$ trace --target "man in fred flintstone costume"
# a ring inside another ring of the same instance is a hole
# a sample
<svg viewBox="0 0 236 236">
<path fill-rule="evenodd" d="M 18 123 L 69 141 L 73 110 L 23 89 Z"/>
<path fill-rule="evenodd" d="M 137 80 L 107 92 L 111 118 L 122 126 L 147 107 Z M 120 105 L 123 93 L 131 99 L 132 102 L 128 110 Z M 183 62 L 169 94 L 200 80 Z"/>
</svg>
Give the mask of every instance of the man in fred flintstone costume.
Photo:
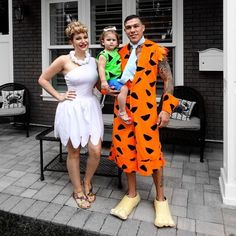
<svg viewBox="0 0 236 236">
<path fill-rule="evenodd" d="M 133 119 L 131 124 L 125 123 L 119 116 L 119 107 L 117 101 L 115 101 L 114 108 L 114 117 L 112 143 L 109 159 L 115 162 L 126 174 L 128 185 L 128 189 L 127 193 L 115 208 L 111 209 L 111 214 L 121 219 L 126 220 L 130 214 L 140 201 L 140 196 L 136 189 L 136 173 L 145 176 L 152 175 L 154 184 L 156 189 L 156 197 L 154 201 L 154 206 L 156 214 L 154 224 L 158 227 L 174 227 L 175 225 L 170 212 L 168 202 L 164 195 L 163 176 L 163 169 L 165 162 L 161 149 L 158 129 L 167 125 L 171 114 L 173 110 L 178 104 L 178 99 L 173 96 L 173 81 L 170 67 L 167 61 L 167 50 L 154 42 L 144 38 L 143 34 L 145 27 L 138 15 L 129 15 L 124 22 L 125 32 L 131 42 L 120 49 L 121 62 L 123 74 L 120 80 L 128 86 L 129 91 L 126 103 L 126 112 Z M 158 115 L 156 100 L 156 82 L 158 74 L 164 82 L 164 90 L 161 104 L 159 105 L 160 111 Z M 132 49 L 134 50 L 132 55 Z"/>
</svg>

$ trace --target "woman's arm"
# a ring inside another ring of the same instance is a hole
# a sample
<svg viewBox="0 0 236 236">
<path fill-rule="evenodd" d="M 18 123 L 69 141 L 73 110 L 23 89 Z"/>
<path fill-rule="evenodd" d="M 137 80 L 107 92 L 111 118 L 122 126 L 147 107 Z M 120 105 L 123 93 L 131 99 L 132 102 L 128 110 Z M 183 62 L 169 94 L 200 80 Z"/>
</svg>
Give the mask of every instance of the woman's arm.
<svg viewBox="0 0 236 236">
<path fill-rule="evenodd" d="M 69 100 L 73 99 L 75 95 L 74 95 L 73 91 L 67 92 L 65 94 L 61 94 L 56 91 L 53 87 L 50 82 L 55 75 L 61 72 L 63 72 L 65 63 L 66 63 L 66 56 L 60 56 L 52 62 L 52 63 L 40 76 L 38 80 L 38 83 L 50 94 L 60 102 L 61 102 L 67 99 Z"/>
</svg>

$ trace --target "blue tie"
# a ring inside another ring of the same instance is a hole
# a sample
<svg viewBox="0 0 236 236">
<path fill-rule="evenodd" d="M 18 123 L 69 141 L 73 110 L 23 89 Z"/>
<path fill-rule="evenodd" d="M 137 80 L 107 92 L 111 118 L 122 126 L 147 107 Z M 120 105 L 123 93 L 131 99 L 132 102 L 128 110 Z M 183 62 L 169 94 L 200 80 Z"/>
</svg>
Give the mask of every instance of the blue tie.
<svg viewBox="0 0 236 236">
<path fill-rule="evenodd" d="M 137 68 L 136 62 L 137 60 L 136 52 L 136 48 L 145 42 L 145 40 L 143 36 L 138 43 L 134 45 L 135 44 L 130 43 L 131 47 L 132 45 L 132 50 L 128 61 L 125 67 L 121 77 L 118 81 L 123 84 L 124 84 L 129 80 L 131 80 L 132 81 Z"/>
</svg>

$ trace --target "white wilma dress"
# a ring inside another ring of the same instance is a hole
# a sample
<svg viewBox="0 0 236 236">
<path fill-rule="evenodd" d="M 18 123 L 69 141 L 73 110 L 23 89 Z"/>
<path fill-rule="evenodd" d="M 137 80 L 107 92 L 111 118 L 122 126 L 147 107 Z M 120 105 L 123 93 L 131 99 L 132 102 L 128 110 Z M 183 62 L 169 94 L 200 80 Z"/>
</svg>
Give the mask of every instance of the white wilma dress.
<svg viewBox="0 0 236 236">
<path fill-rule="evenodd" d="M 56 111 L 54 127 L 55 137 L 60 137 L 62 143 L 65 147 L 70 139 L 74 148 L 77 148 L 81 145 L 83 148 L 88 142 L 89 138 L 94 145 L 98 144 L 99 140 L 102 139 L 104 131 L 102 115 L 100 105 L 97 98 L 93 93 L 93 89 L 98 79 L 97 68 L 95 60 L 93 57 L 90 57 L 89 63 L 81 66 L 79 66 L 69 72 L 65 76 L 66 83 L 69 90 L 76 90 L 76 98 L 71 101 L 67 100 L 59 103 Z"/>
</svg>

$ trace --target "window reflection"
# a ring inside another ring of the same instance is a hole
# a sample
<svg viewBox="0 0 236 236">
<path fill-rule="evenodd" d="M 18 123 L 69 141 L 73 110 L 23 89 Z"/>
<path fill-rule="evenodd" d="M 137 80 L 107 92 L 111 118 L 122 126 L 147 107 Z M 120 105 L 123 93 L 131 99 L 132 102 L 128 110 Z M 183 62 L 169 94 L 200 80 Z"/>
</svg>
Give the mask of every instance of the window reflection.
<svg viewBox="0 0 236 236">
<path fill-rule="evenodd" d="M 118 34 L 121 36 L 122 34 L 122 0 L 91 0 L 91 44 L 100 44 L 99 41 L 99 37 L 104 27 L 112 25 L 116 26 Z"/>
<path fill-rule="evenodd" d="M 50 45 L 67 45 L 68 41 L 65 35 L 65 29 L 68 23 L 72 20 L 77 20 L 78 18 L 78 1 L 70 1 L 72 2 L 52 3 L 50 5 Z"/>
<path fill-rule="evenodd" d="M 9 34 L 9 29 L 8 8 L 8 0 L 3 0 L 1 1 L 0 2 L 0 34 Z"/>
</svg>

